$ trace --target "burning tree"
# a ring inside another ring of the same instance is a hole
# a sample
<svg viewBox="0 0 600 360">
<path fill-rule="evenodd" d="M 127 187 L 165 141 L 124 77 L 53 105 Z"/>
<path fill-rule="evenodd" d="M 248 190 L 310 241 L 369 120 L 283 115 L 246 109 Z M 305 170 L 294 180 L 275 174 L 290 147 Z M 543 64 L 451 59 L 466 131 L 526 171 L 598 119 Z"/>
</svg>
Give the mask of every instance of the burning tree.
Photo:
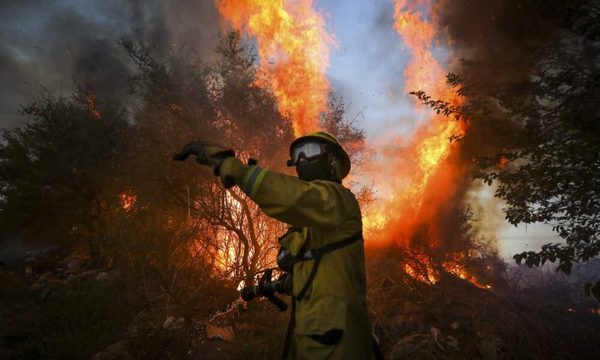
<svg viewBox="0 0 600 360">
<path fill-rule="evenodd" d="M 244 160 L 257 159 L 265 167 L 284 172 L 289 171 L 284 167 L 292 138 L 292 123 L 279 113 L 276 101 L 270 90 L 257 85 L 258 76 L 254 56 L 242 45 L 239 33 L 232 32 L 223 37 L 217 51 L 220 58 L 213 64 L 190 64 L 188 60 L 173 58 L 163 65 L 150 56 L 143 46 L 124 43 L 141 70 L 135 79 L 136 91 L 143 100 L 143 106 L 137 111 L 135 129 L 139 136 L 130 149 L 132 156 L 131 189 L 137 195 L 136 208 L 140 214 L 152 211 L 164 214 L 162 228 L 190 228 L 185 247 L 194 254 L 211 263 L 220 275 L 236 283 L 242 280 L 250 281 L 255 274 L 273 264 L 278 235 L 283 233 L 286 226 L 267 217 L 236 188 L 227 190 L 210 174 L 196 167 L 176 164 L 170 160 L 176 148 L 193 139 L 209 139 L 238 150 L 238 157 Z M 364 133 L 351 121 L 344 120 L 344 103 L 331 99 L 329 112 L 323 115 L 323 125 L 337 134 L 348 144 L 352 144 L 351 155 L 358 160 L 364 149 Z M 151 161 L 147 158 L 148 153 L 160 154 Z"/>
<path fill-rule="evenodd" d="M 548 59 L 524 92 L 502 92 L 494 105 L 457 121 L 445 116 L 459 111 L 461 117 L 491 96 L 478 97 L 466 87 L 452 87 L 444 81 L 446 70 L 434 53 L 444 7 L 475 2 L 395 1 L 394 27 L 413 57 L 405 73 L 405 91 L 425 90 L 416 94 L 438 110 L 412 137 L 374 144 L 385 164 L 365 161 L 365 133 L 345 117 L 344 103 L 331 95 L 325 73 L 333 37 L 324 30 L 324 17 L 314 9 L 314 1 L 217 1 L 217 11 L 238 30 L 255 37 L 258 57 L 244 45 L 238 32 L 224 35 L 213 62 L 207 63 L 187 55 L 168 40 L 170 53 L 151 53 L 143 43 L 122 42 L 138 70 L 132 80 L 134 94 L 121 105 L 104 100 L 106 94 L 85 92 L 74 100 L 48 98 L 24 108 L 31 121 L 28 126 L 4 133 L 5 144 L 0 146 L 0 219 L 5 229 L 29 238 L 85 244 L 92 256 L 116 267 L 132 293 L 143 294 L 144 308 L 130 327 L 143 348 L 140 358 L 160 357 L 175 347 L 189 358 L 188 348 L 198 351 L 199 325 L 216 318 L 209 315 L 238 295 L 234 288 L 271 264 L 284 225 L 268 218 L 237 189 L 225 190 L 212 174 L 195 165 L 174 163 L 171 156 L 183 144 L 196 138 L 214 141 L 237 150 L 240 160 L 257 159 L 266 167 L 282 172 L 293 136 L 321 127 L 336 135 L 350 154 L 354 167 L 380 180 L 384 190 L 379 198 L 367 190 L 358 195 L 369 203 L 364 220 L 369 257 L 371 302 L 378 334 L 395 357 L 414 356 L 409 343 L 413 340 L 429 343 L 437 357 L 498 356 L 515 337 L 529 341 L 527 325 L 538 323 L 544 311 L 528 316 L 531 309 L 499 297 L 494 279 L 504 268 L 490 243 L 480 243 L 465 197 L 471 185 L 472 153 L 480 149 L 480 135 L 499 135 L 487 144 L 499 155 L 481 160 L 483 179 L 503 181 L 500 195 L 510 201 L 512 222 L 546 219 L 562 221 L 557 229 L 573 239 L 572 247 L 549 246 L 540 254 L 521 255 L 530 264 L 564 256 L 563 269 L 578 255 L 582 259 L 597 255 L 596 213 L 597 129 L 588 113 L 595 114 L 597 67 L 593 57 L 580 57 L 569 51 L 575 48 L 597 54 L 596 6 L 591 6 L 577 26 L 583 34 L 568 39 Z M 501 127 L 482 129 L 485 115 L 501 110 L 510 115 L 510 130 L 533 129 L 534 136 L 515 139 Z M 187 347 L 158 342 L 156 353 L 146 349 L 151 342 L 167 333 L 174 322 L 182 326 Z M 555 348 L 539 349 L 549 331 L 540 328 L 534 342 L 516 346 L 508 355 L 524 357 L 531 348 L 539 351 L 541 359 Z M 152 314 L 150 337 L 140 331 L 139 315 Z M 579 76 L 573 64 L 585 64 L 588 71 Z M 568 349 L 576 345 L 560 345 L 552 332 L 553 346 Z M 271 311 L 260 308 L 258 316 L 271 318 Z M 575 94 L 561 104 L 566 88 Z M 552 180 L 542 185 L 527 179 Z M 532 206 L 535 199 L 547 207 Z M 170 321 L 172 314 L 186 319 Z M 258 347 L 249 341 L 241 346 Z"/>
<path fill-rule="evenodd" d="M 290 124 L 281 117 L 271 94 L 255 85 L 256 73 L 253 56 L 247 54 L 238 34 L 232 32 L 223 38 L 217 52 L 220 57 L 214 64 L 193 63 L 186 59 L 171 58 L 167 63 L 158 63 L 142 46 L 124 43 L 139 67 L 141 74 L 135 79 L 136 91 L 144 101 L 137 113 L 136 130 L 140 135 L 131 150 L 136 155 L 132 160 L 133 169 L 131 178 L 132 188 L 138 197 L 137 208 L 162 214 L 159 227 L 189 229 L 186 241 L 178 246 L 211 263 L 220 275 L 235 282 L 251 279 L 254 274 L 271 263 L 276 236 L 283 231 L 282 226 L 267 218 L 236 189 L 225 190 L 213 176 L 199 168 L 172 163 L 171 157 L 181 144 L 201 138 L 224 144 L 235 149 L 244 149 L 237 155 L 243 159 L 256 158 L 269 167 L 281 169 L 287 155 L 287 147 L 292 137 Z"/>
</svg>

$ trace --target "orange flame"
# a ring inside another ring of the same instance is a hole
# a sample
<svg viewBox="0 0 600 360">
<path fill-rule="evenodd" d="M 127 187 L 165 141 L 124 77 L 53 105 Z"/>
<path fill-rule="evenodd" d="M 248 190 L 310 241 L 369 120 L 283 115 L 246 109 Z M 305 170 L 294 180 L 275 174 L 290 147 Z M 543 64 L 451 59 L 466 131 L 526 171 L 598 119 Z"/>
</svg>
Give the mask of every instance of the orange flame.
<svg viewBox="0 0 600 360">
<path fill-rule="evenodd" d="M 461 279 L 466 280 L 478 287 L 482 289 L 490 289 L 493 287 L 489 284 L 486 284 L 481 282 L 476 276 L 468 272 L 464 265 L 465 259 L 464 254 L 457 254 L 453 260 L 445 261 L 442 265 L 445 270 Z"/>
<path fill-rule="evenodd" d="M 119 194 L 119 198 L 121 203 L 121 206 L 123 210 L 128 211 L 132 210 L 135 206 L 137 202 L 137 195 L 134 193 L 130 191 L 126 191 Z"/>
<path fill-rule="evenodd" d="M 497 165 L 499 169 L 505 169 L 509 163 L 511 161 L 505 156 L 501 156 L 499 160 Z"/>
<path fill-rule="evenodd" d="M 452 199 L 456 191 L 455 180 L 465 172 L 452 162 L 456 147 L 448 139 L 467 130 L 465 124 L 454 121 L 442 115 L 435 115 L 417 131 L 415 138 L 404 149 L 387 152 L 385 167 L 393 170 L 393 177 L 403 177 L 409 179 L 400 184 L 395 184 L 388 190 L 389 198 L 379 207 L 379 211 L 373 211 L 365 220 L 365 230 L 379 230 L 379 241 L 389 242 L 393 241 L 408 246 L 416 231 L 432 218 L 441 205 Z M 395 29 L 403 39 L 412 56 L 412 60 L 405 70 L 405 92 L 424 90 L 433 98 L 449 101 L 453 105 L 459 105 L 463 102 L 454 89 L 446 83 L 444 70 L 432 53 L 435 30 L 432 24 L 426 21 L 417 7 L 424 5 L 424 1 L 409 3 L 405 0 L 396 0 L 395 5 Z M 435 244 L 439 235 L 439 229 L 429 226 L 427 237 Z M 382 169 L 373 169 L 378 172 Z"/>
<path fill-rule="evenodd" d="M 394 242 L 405 247 L 412 247 L 417 243 L 424 248 L 436 249 L 441 247 L 445 235 L 437 217 L 452 206 L 460 197 L 462 180 L 466 175 L 466 168 L 458 159 L 458 147 L 450 139 L 464 134 L 467 130 L 467 124 L 453 120 L 441 114 L 435 114 L 417 130 L 416 135 L 403 147 L 388 145 L 381 154 L 386 158 L 383 168 L 375 166 L 372 170 L 379 175 L 386 172 L 390 173 L 385 179 L 402 179 L 391 183 L 384 193 L 389 194 L 364 220 L 365 229 L 377 244 Z M 404 0 L 395 0 L 394 28 L 403 39 L 406 46 L 412 54 L 412 58 L 405 70 L 405 92 L 423 90 L 434 99 L 442 99 L 454 106 L 460 106 L 463 102 L 456 90 L 446 83 L 446 71 L 434 55 L 436 30 L 422 10 L 431 7 L 431 1 L 425 0 L 410 1 Z M 481 288 L 489 288 L 492 286 L 482 284 L 462 266 L 464 260 L 448 253 L 441 265 L 446 271 L 466 280 Z M 437 283 L 439 276 L 433 266 L 429 266 L 418 274 L 409 265 L 405 265 L 406 272 L 418 280 L 429 283 Z M 432 111 L 418 103 L 416 108 L 428 112 Z M 398 143 L 398 139 L 394 139 L 394 144 Z M 434 12 L 430 17 L 436 17 Z"/>
<path fill-rule="evenodd" d="M 327 107 L 329 84 L 325 76 L 325 70 L 328 65 L 330 47 L 333 42 L 333 37 L 324 30 L 324 17 L 314 9 L 313 0 L 286 1 L 282 0 L 216 0 L 217 11 L 237 29 L 245 31 L 256 38 L 260 59 L 261 78 L 257 85 L 264 87 L 269 86 L 277 99 L 280 112 L 292 120 L 296 136 L 315 130 L 319 127 L 319 116 Z"/>
<path fill-rule="evenodd" d="M 257 85 L 263 87 L 269 86 L 276 96 L 281 113 L 291 118 L 296 136 L 318 128 L 319 116 L 327 107 L 328 84 L 325 74 L 332 37 L 325 31 L 323 17 L 313 9 L 313 0 L 286 1 L 282 0 L 216 0 L 218 10 L 236 29 L 244 31 L 256 38 L 259 50 L 261 78 Z M 418 240 L 430 249 L 440 247 L 444 232 L 434 218 L 457 198 L 460 191 L 459 180 L 466 176 L 466 168 L 457 161 L 457 146 L 448 139 L 464 134 L 467 129 L 466 123 L 454 121 L 442 115 L 434 115 L 417 132 L 415 137 L 400 149 L 393 143 L 381 148 L 380 154 L 386 157 L 384 166 L 371 166 L 370 171 L 391 184 L 385 190 L 387 197 L 376 204 L 364 219 L 364 227 L 372 244 L 396 243 L 408 247 Z M 455 107 L 463 103 L 455 90 L 446 83 L 445 70 L 433 54 L 436 30 L 420 9 L 430 6 L 430 0 L 395 0 L 394 28 L 403 39 L 412 56 L 412 60 L 405 70 L 405 92 L 422 90 L 435 99 L 443 99 Z M 447 270 L 484 288 L 458 261 L 447 261 L 441 265 Z M 414 277 L 433 284 L 440 278 L 432 266 L 418 276 L 416 269 L 407 264 L 404 269 Z M 416 106 L 426 112 L 431 111 L 418 104 Z"/>
</svg>

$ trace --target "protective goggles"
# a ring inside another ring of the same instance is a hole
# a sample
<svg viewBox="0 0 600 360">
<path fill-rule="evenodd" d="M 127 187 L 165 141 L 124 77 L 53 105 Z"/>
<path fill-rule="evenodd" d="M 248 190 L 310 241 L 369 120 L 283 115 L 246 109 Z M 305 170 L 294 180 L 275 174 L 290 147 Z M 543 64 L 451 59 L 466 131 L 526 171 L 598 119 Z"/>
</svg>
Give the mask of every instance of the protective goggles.
<svg viewBox="0 0 600 360">
<path fill-rule="evenodd" d="M 292 159 L 288 160 L 287 163 L 288 166 L 296 166 L 301 158 L 303 158 L 308 161 L 309 161 L 326 153 L 327 151 L 325 143 L 314 141 L 307 141 L 299 144 L 294 147 L 291 152 Z"/>
</svg>

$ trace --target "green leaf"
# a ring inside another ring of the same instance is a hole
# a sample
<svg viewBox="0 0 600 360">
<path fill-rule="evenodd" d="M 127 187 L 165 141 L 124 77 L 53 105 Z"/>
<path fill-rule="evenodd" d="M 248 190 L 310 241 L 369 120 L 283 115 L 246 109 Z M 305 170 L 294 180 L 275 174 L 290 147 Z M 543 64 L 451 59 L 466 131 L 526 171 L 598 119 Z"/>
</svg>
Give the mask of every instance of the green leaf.
<svg viewBox="0 0 600 360">
<path fill-rule="evenodd" d="M 556 272 L 561 271 L 567 275 L 570 275 L 571 273 L 572 263 L 570 262 L 567 262 L 560 264 Z"/>
<path fill-rule="evenodd" d="M 517 264 L 520 265 L 521 265 L 522 260 L 524 256 L 523 254 L 515 254 L 513 257 Z"/>
</svg>

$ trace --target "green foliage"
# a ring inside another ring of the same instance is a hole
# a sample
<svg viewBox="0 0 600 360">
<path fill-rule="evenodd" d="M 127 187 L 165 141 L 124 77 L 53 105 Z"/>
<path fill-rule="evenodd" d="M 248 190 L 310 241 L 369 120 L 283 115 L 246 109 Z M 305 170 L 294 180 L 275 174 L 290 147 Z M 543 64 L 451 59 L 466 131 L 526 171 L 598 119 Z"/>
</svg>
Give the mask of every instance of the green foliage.
<svg viewBox="0 0 600 360">
<path fill-rule="evenodd" d="M 3 142 L 0 146 L 0 222 L 7 233 L 32 241 L 72 243 L 86 239 L 96 256 L 102 245 L 103 222 L 107 215 L 118 203 L 117 193 L 113 191 L 116 184 L 116 178 L 122 169 L 120 160 L 123 156 L 129 127 L 123 108 L 116 104 L 106 103 L 96 104 L 89 101 L 96 101 L 80 91 L 72 100 L 45 95 L 40 101 L 24 106 L 22 113 L 30 119 L 24 127 L 3 131 Z M 98 112 L 98 105 L 102 112 Z"/>
<path fill-rule="evenodd" d="M 578 22 L 574 23 L 570 34 L 552 48 L 537 70 L 531 85 L 530 101 L 523 104 L 503 102 L 509 112 L 505 116 L 521 121 L 524 130 L 520 148 L 500 153 L 493 157 L 481 159 L 479 177 L 488 183 L 496 179 L 500 183 L 495 195 L 507 201 L 506 217 L 512 224 L 542 222 L 553 224 L 553 228 L 566 242 L 566 246 L 548 244 L 537 254 L 525 253 L 524 258 L 531 263 L 535 264 L 559 260 L 559 270 L 569 274 L 573 261 L 587 261 L 600 253 L 600 222 L 597 216 L 600 211 L 600 140 L 599 114 L 596 100 L 600 90 L 600 65 L 597 61 L 600 47 L 594 25 L 588 22 L 599 17 L 598 8 L 591 8 L 588 14 L 576 14 Z M 491 165 L 497 162 L 501 155 L 513 164 L 504 169 L 494 169 Z"/>
<path fill-rule="evenodd" d="M 575 256 L 575 249 L 573 248 L 565 247 L 560 244 L 554 244 L 550 243 L 542 246 L 542 250 L 538 252 L 529 251 L 514 255 L 514 258 L 517 264 L 521 264 L 522 260 L 525 260 L 525 264 L 529 267 L 544 265 L 547 261 L 554 262 L 558 260 L 559 264 L 557 271 L 561 271 L 569 276 L 574 262 L 579 261 Z"/>
</svg>

